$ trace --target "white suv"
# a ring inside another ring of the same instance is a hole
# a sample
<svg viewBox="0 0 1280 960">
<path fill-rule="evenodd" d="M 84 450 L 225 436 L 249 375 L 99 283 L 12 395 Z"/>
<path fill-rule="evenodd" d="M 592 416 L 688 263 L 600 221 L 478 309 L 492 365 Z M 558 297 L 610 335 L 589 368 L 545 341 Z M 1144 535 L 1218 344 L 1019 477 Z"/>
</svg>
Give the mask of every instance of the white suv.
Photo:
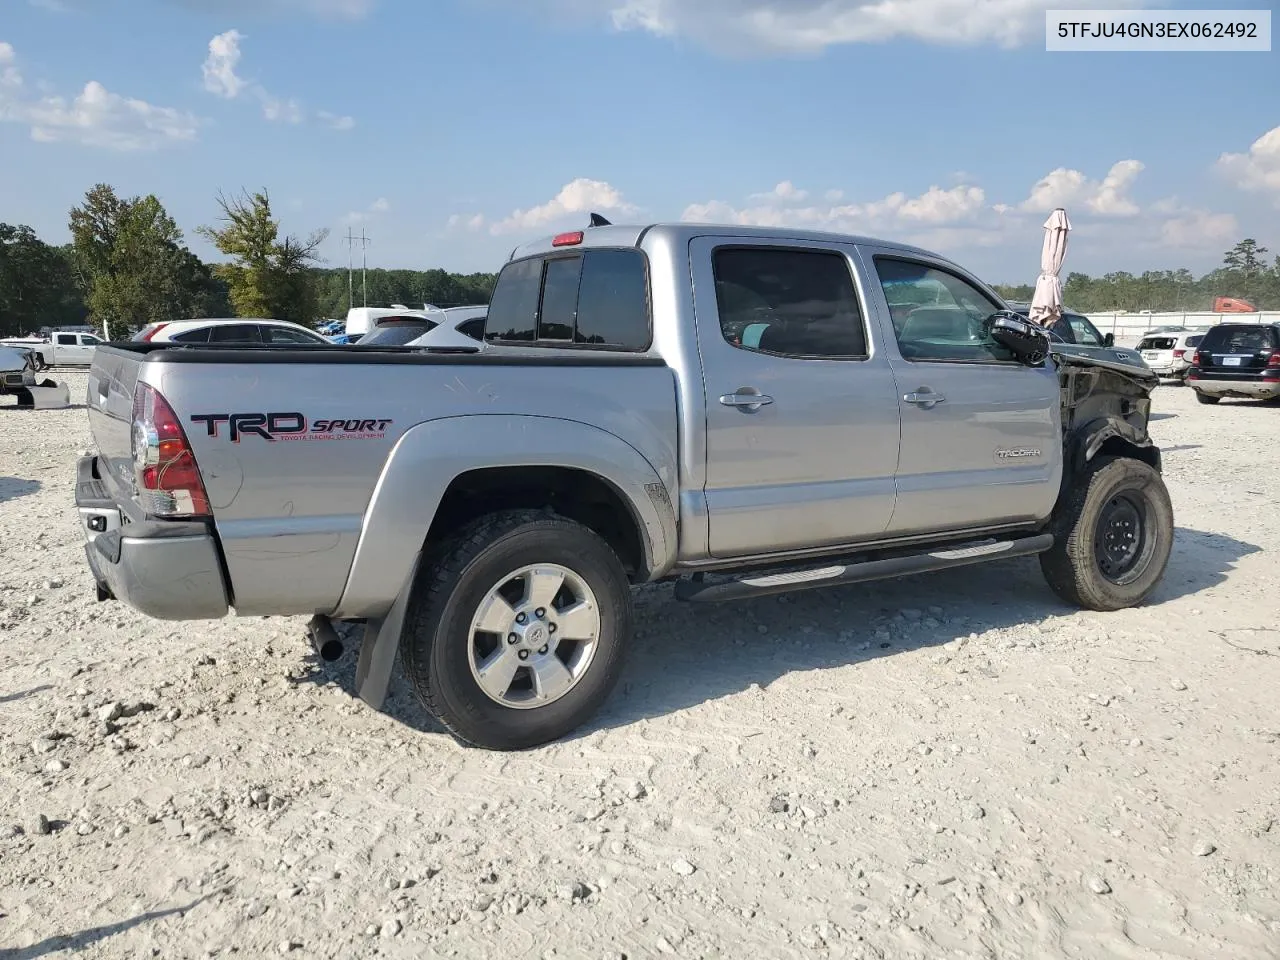
<svg viewBox="0 0 1280 960">
<path fill-rule="evenodd" d="M 315 344 L 332 345 L 325 337 L 301 325 L 287 321 L 253 318 L 235 318 L 231 319 L 202 319 L 155 323 L 147 325 L 132 337 L 133 341 L 192 343 L 233 343 L 250 345 L 271 344 Z"/>
<path fill-rule="evenodd" d="M 1204 335 L 1203 331 L 1183 330 L 1148 333 L 1137 346 L 1144 361 L 1160 378 L 1185 381 L 1187 372 L 1191 366 L 1191 359 Z"/>
</svg>

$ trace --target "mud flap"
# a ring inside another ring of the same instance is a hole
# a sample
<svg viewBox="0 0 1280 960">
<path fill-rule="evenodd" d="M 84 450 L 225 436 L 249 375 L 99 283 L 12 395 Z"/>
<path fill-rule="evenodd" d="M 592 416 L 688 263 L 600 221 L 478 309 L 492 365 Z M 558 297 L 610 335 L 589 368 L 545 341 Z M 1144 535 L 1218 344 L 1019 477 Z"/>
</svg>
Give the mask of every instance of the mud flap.
<svg viewBox="0 0 1280 960">
<path fill-rule="evenodd" d="M 69 389 L 65 382 L 56 382 L 52 380 L 44 380 L 41 384 L 13 389 L 18 399 L 17 409 L 62 409 L 70 406 Z"/>
<path fill-rule="evenodd" d="M 402 632 L 407 605 L 416 579 L 421 557 L 420 552 L 415 559 L 409 575 L 392 605 L 383 617 L 367 619 L 356 670 L 355 684 L 357 695 L 372 708 L 380 710 L 385 702 Z"/>
</svg>

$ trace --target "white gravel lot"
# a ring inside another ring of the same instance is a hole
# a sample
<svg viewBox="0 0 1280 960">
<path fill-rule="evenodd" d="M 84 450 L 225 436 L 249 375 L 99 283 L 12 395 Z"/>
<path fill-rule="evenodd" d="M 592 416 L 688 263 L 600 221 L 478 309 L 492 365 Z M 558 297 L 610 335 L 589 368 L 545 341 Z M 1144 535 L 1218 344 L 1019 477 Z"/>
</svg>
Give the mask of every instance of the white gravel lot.
<svg viewBox="0 0 1280 960">
<path fill-rule="evenodd" d="M 73 461 L 89 441 L 85 410 L 18 412 L 0 404 L 0 957 L 167 957 L 550 957 L 1175 958 L 1278 958 L 1280 953 L 1280 503 L 1280 408 L 1238 401 L 1202 408 L 1186 388 L 1160 387 L 1153 430 L 1163 447 L 1179 532 L 1167 579 L 1146 606 L 1106 616 L 1067 609 L 1046 589 L 1034 560 L 727 606 L 676 606 L 666 587 L 641 590 L 637 637 L 624 681 L 598 721 L 570 741 L 515 755 L 464 749 L 434 728 L 399 679 L 386 714 L 352 698 L 353 658 L 321 666 L 296 620 L 154 621 L 93 597 L 73 508 Z M 80 401 L 85 375 L 60 373 Z"/>
</svg>

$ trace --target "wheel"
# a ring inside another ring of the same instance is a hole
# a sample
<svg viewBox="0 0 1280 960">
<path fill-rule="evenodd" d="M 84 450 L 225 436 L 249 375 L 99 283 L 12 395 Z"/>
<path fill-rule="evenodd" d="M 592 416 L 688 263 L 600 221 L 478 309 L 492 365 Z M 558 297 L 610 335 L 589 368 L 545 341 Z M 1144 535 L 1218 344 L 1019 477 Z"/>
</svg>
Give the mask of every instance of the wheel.
<svg viewBox="0 0 1280 960">
<path fill-rule="evenodd" d="M 1051 589 L 1066 601 L 1088 610 L 1111 611 L 1136 605 L 1146 597 L 1164 575 L 1175 534 L 1172 505 L 1161 475 L 1149 465 L 1131 458 L 1103 457 L 1092 463 L 1073 484 L 1054 521 L 1055 546 L 1040 556 L 1041 569 Z"/>
<path fill-rule="evenodd" d="M 427 709 L 457 738 L 472 745 L 499 750 L 523 749 L 559 739 L 594 715 L 616 684 L 632 629 L 632 600 L 627 573 L 610 545 L 590 529 L 562 517 L 538 511 L 504 511 L 472 521 L 421 573 L 408 608 L 400 648 L 408 679 Z"/>
<path fill-rule="evenodd" d="M 1198 402 L 1202 404 L 1216 404 L 1220 402 L 1221 397 L 1209 395 L 1198 391 L 1196 391 L 1196 397 Z"/>
</svg>

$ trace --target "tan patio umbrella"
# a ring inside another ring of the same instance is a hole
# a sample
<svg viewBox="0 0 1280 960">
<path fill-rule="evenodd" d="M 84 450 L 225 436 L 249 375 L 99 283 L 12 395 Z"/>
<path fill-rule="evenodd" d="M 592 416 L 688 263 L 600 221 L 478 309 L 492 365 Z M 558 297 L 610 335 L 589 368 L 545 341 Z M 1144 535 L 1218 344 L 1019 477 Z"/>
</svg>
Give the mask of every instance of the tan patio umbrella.
<svg viewBox="0 0 1280 960">
<path fill-rule="evenodd" d="M 1041 272 L 1038 278 L 1028 318 L 1033 322 L 1048 327 L 1062 316 L 1063 308 L 1062 286 L 1060 274 L 1066 251 L 1068 234 L 1071 228 L 1066 212 L 1063 208 L 1056 208 L 1043 225 L 1045 231 L 1041 261 Z"/>
</svg>

